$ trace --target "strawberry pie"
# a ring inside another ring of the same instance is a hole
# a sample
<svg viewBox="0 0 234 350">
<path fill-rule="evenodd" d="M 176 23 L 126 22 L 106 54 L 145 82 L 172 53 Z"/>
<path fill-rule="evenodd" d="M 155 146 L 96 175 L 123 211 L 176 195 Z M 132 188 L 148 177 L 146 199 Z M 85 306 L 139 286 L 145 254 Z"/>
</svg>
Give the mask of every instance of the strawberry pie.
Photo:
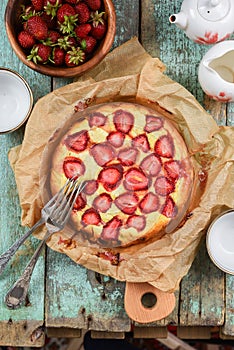
<svg viewBox="0 0 234 350">
<path fill-rule="evenodd" d="M 193 182 L 193 170 L 185 142 L 176 128 L 168 119 L 154 110 L 138 104 L 121 102 L 116 102 L 98 105 L 86 109 L 82 118 L 76 113 L 71 125 L 65 129 L 57 144 L 52 156 L 50 186 L 52 194 L 56 193 L 68 178 L 76 176 L 87 183 L 83 191 L 78 197 L 71 215 L 71 224 L 76 233 L 86 241 L 105 247 L 127 246 L 150 239 L 158 239 L 165 233 L 170 222 L 185 213 L 189 199 Z"/>
</svg>

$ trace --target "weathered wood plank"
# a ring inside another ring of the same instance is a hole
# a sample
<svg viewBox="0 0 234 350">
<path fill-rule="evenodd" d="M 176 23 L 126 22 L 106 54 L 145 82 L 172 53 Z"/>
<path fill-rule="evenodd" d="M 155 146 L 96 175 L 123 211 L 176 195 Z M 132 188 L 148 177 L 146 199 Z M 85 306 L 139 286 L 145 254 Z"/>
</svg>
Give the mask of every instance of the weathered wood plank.
<svg viewBox="0 0 234 350">
<path fill-rule="evenodd" d="M 124 332 L 130 330 L 130 322 L 124 310 L 124 288 L 125 284 L 95 273 L 84 268 L 76 264 L 66 256 L 49 250 L 47 256 L 47 274 L 46 297 L 46 327 L 66 327 L 84 329 L 90 329 L 98 331 L 103 331 Z"/>
<path fill-rule="evenodd" d="M 204 242 L 203 242 L 192 266 L 188 273 L 184 278 L 181 283 L 180 315 L 179 324 L 182 326 L 199 326 L 222 325 L 224 321 L 224 311 L 225 307 L 224 296 L 224 274 L 209 260 Z"/>
<path fill-rule="evenodd" d="M 224 335 L 233 336 L 234 336 L 234 276 L 228 275 L 227 273 L 226 278 L 226 303 L 225 318 L 225 322 L 223 327 L 222 328 L 222 332 Z"/>
</svg>

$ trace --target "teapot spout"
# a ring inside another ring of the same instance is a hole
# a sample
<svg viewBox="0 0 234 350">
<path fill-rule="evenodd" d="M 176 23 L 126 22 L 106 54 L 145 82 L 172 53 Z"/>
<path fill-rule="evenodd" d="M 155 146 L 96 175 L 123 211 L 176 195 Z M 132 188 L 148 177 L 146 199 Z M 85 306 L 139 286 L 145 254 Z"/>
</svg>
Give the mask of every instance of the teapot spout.
<svg viewBox="0 0 234 350">
<path fill-rule="evenodd" d="M 176 14 L 172 14 L 169 18 L 170 23 L 176 24 L 179 28 L 184 30 L 185 28 L 186 30 L 187 24 L 187 20 L 188 22 L 187 15 L 183 12 L 182 11 Z"/>
</svg>

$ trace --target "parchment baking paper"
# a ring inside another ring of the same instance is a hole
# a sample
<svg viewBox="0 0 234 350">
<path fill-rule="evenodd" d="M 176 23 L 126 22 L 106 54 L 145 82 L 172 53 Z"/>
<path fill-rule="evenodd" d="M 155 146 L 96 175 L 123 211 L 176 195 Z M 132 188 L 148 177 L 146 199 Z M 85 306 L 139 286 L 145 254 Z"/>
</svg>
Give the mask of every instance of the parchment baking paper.
<svg viewBox="0 0 234 350">
<path fill-rule="evenodd" d="M 234 129 L 230 127 L 219 127 L 213 119 L 201 106 L 189 92 L 179 84 L 168 77 L 165 73 L 166 68 L 160 60 L 147 54 L 135 37 L 120 47 L 112 51 L 96 68 L 79 78 L 73 83 L 58 89 L 42 98 L 37 102 L 27 123 L 23 142 L 21 146 L 10 150 L 9 157 L 15 175 L 22 211 L 22 225 L 31 226 L 40 218 L 40 210 L 43 205 L 39 186 L 40 180 L 39 176 L 41 159 L 48 140 L 58 127 L 77 110 L 100 103 L 115 101 L 135 101 L 161 112 L 175 124 L 186 142 L 194 166 L 195 178 L 192 199 L 186 216 L 177 229 L 172 233 L 164 235 L 160 240 L 147 242 L 126 248 L 115 249 L 111 250 L 80 246 L 74 237 L 66 231 L 55 234 L 47 244 L 50 248 L 68 255 L 72 260 L 90 269 L 122 281 L 137 282 L 148 282 L 163 291 L 173 292 L 177 289 L 182 278 L 188 271 L 194 259 L 200 242 L 212 220 L 221 212 L 234 206 L 234 150 L 232 142 L 234 138 Z M 36 234 L 37 238 L 42 238 L 44 233 L 43 229 Z"/>
</svg>

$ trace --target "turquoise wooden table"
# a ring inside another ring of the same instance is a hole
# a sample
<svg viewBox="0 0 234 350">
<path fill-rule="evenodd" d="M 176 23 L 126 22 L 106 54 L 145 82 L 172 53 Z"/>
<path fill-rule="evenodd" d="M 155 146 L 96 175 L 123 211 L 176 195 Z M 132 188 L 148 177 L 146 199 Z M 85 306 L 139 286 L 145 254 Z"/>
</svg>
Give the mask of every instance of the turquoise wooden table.
<svg viewBox="0 0 234 350">
<path fill-rule="evenodd" d="M 4 303 L 4 295 L 20 274 L 38 244 L 36 238 L 31 238 L 18 252 L 0 279 L 0 345 L 31 346 L 43 346 L 45 334 L 69 337 L 79 337 L 82 329 L 91 329 L 93 336 L 123 337 L 132 328 L 132 323 L 126 314 L 124 308 L 124 296 L 125 284 L 95 273 L 75 264 L 66 256 L 47 249 L 41 256 L 32 277 L 27 304 L 18 310 L 8 310 Z M 117 47 L 136 35 L 148 53 L 161 59 L 167 67 L 166 74 L 189 90 L 220 125 L 234 125 L 234 103 L 226 104 L 212 101 L 203 94 L 197 79 L 197 69 L 201 58 L 209 47 L 193 43 L 177 28 L 168 22 L 169 15 L 179 10 L 183 0 L 150 0 L 132 1 L 114 0 L 117 17 L 117 31 L 113 47 Z M 202 244 L 195 260 L 188 274 L 181 282 L 180 289 L 176 294 L 177 302 L 173 313 L 161 321 L 145 325 L 135 324 L 134 329 L 134 337 L 166 337 L 168 324 L 178 325 L 177 335 L 183 338 L 209 338 L 211 327 L 219 327 L 221 336 L 225 338 L 234 338 L 234 276 L 224 274 L 213 265 L 206 252 L 204 244 Z M 8 150 L 21 143 L 24 135 L 24 126 L 16 132 L 0 135 L 0 252 L 4 251 L 25 231 L 20 222 L 21 211 L 14 176 L 8 160 Z M 0 5 L 0 66 L 16 70 L 27 80 L 33 92 L 35 103 L 40 97 L 72 81 L 42 75 L 31 70 L 20 62 L 10 47 L 5 31 L 4 22 L 4 14 L 7 0 L 1 0 Z"/>
</svg>

